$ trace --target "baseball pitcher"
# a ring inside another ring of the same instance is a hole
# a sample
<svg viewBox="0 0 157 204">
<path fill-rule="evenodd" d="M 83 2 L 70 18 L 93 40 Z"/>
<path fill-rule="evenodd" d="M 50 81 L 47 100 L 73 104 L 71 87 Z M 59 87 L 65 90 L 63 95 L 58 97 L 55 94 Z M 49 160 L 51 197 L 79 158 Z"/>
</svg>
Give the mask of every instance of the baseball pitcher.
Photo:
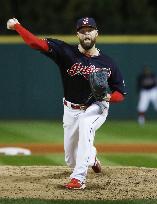
<svg viewBox="0 0 157 204">
<path fill-rule="evenodd" d="M 126 93 L 124 81 L 121 73 L 117 66 L 110 57 L 100 51 L 95 45 L 98 34 L 97 24 L 93 18 L 86 17 L 78 20 L 76 24 L 76 31 L 79 42 L 78 45 L 70 45 L 63 41 L 49 38 L 45 39 L 40 39 L 27 30 L 14 18 L 8 20 L 7 24 L 7 28 L 16 31 L 30 47 L 40 51 L 54 61 L 58 66 L 60 70 L 64 89 L 64 96 L 63 100 L 64 110 L 63 122 L 64 134 L 64 140 L 65 160 L 68 166 L 72 168 L 72 173 L 70 176 L 70 181 L 64 186 L 69 189 L 84 189 L 85 187 L 87 172 L 89 167 L 91 167 L 95 173 L 101 173 L 101 167 L 100 162 L 97 158 L 96 148 L 94 146 L 94 139 L 96 130 L 98 130 L 105 121 L 107 117 L 109 109 L 109 104 L 115 102 L 119 102 L 123 100 Z"/>
</svg>

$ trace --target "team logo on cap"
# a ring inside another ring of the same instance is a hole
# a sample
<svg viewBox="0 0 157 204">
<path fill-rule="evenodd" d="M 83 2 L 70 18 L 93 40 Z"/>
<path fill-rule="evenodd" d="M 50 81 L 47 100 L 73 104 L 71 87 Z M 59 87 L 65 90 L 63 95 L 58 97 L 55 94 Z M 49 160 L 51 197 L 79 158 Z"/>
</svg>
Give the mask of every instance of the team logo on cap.
<svg viewBox="0 0 157 204">
<path fill-rule="evenodd" d="M 84 18 L 83 23 L 84 24 L 88 24 L 88 18 Z"/>
</svg>

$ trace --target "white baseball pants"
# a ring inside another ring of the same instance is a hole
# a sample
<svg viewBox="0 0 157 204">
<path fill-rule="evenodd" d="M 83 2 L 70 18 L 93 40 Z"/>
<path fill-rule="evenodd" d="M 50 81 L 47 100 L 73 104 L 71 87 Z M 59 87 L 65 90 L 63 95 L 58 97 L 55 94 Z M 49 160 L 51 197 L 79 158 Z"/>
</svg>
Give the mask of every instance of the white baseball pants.
<svg viewBox="0 0 157 204">
<path fill-rule="evenodd" d="M 110 103 L 103 101 L 105 102 L 102 102 L 106 107 L 103 112 L 104 113 L 101 113 L 100 108 L 97 104 L 93 104 L 85 110 L 80 110 L 72 109 L 70 106 L 70 102 L 67 102 L 69 106 L 64 106 L 63 126 L 64 130 L 64 145 L 65 157 L 65 161 L 69 167 L 73 168 L 73 172 L 70 176 L 70 178 L 74 178 L 78 179 L 82 182 L 85 182 L 86 177 L 87 173 L 88 167 L 93 165 L 95 161 L 96 153 L 96 149 L 94 146 L 94 140 L 95 132 L 105 121 L 108 114 L 109 104 Z"/>
<path fill-rule="evenodd" d="M 149 104 L 152 103 L 154 107 L 154 108 L 157 112 L 157 87 L 156 87 L 154 88 L 153 88 L 149 90 L 142 90 L 140 93 L 139 99 L 138 106 L 137 108 L 138 112 L 143 112 L 147 111 Z"/>
</svg>

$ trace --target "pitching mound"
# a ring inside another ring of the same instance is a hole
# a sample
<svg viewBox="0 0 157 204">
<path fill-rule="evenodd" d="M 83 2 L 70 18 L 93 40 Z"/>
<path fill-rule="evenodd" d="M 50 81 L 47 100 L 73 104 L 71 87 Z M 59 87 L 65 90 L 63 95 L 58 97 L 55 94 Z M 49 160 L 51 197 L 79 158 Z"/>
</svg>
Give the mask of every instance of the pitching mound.
<svg viewBox="0 0 157 204">
<path fill-rule="evenodd" d="M 2 166 L 0 169 L 0 198 L 29 198 L 52 199 L 62 199 L 93 200 L 103 200 L 107 199 L 111 200 L 122 199 L 140 199 L 157 198 L 157 169 L 139 168 L 107 167 L 103 167 L 103 170 L 101 174 L 95 174 L 90 169 L 88 173 L 87 184 L 87 188 L 84 190 L 68 190 L 64 188 L 64 184 L 69 181 L 70 169 L 66 167 L 58 166 L 41 167 L 37 166 L 23 167 Z"/>
</svg>

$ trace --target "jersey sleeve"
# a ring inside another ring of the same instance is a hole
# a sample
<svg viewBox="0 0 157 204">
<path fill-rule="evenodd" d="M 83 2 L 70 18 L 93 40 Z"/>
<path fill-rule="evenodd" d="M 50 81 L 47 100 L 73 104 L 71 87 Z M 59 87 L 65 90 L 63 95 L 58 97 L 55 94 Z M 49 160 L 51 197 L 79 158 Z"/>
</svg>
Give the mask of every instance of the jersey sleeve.
<svg viewBox="0 0 157 204">
<path fill-rule="evenodd" d="M 127 93 L 125 83 L 122 75 L 119 69 L 116 64 L 112 64 L 112 69 L 111 76 L 110 76 L 108 81 L 110 89 L 112 92 L 117 91 L 124 95 L 128 94 Z"/>
<path fill-rule="evenodd" d="M 54 61 L 55 61 L 56 64 L 60 65 L 62 61 L 63 63 L 64 59 L 63 61 L 64 57 L 64 53 L 65 45 L 66 44 L 65 42 L 60 40 L 47 38 L 48 39 L 44 39 L 47 41 L 48 47 L 49 47 L 48 52 L 41 52 L 43 53 Z"/>
</svg>

